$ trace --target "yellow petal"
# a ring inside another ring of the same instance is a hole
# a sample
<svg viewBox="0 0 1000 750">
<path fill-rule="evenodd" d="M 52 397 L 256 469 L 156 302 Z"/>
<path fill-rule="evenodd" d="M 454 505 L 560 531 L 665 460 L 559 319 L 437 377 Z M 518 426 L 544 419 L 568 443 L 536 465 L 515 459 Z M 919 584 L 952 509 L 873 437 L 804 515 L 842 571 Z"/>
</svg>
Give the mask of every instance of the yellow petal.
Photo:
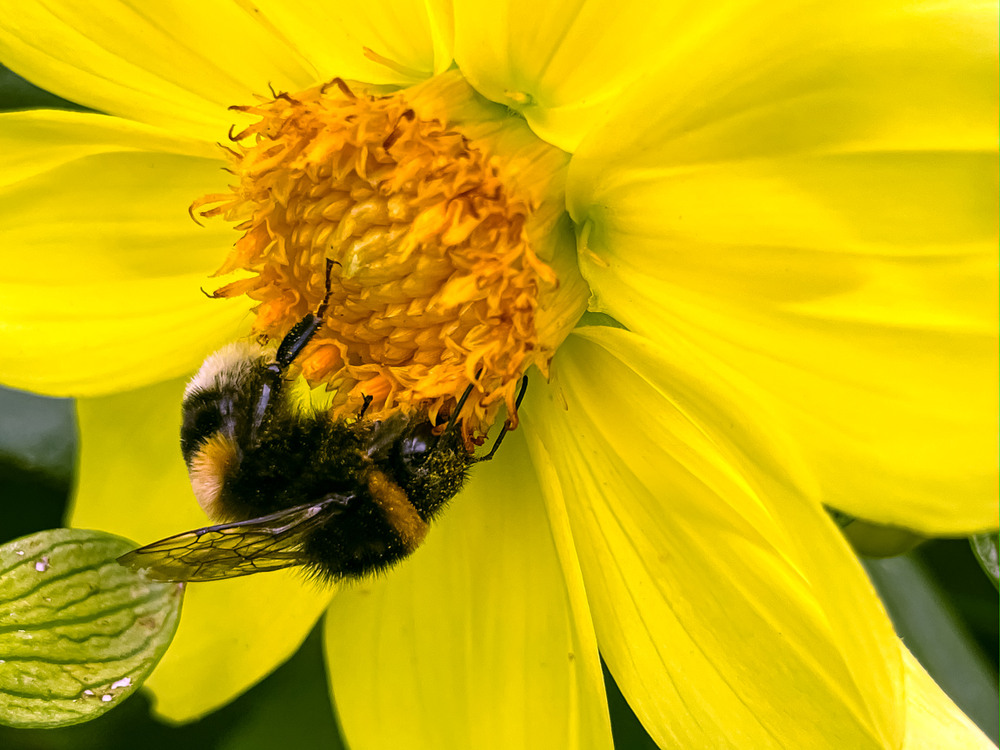
<svg viewBox="0 0 1000 750">
<path fill-rule="evenodd" d="M 165 130 L 103 115 L 55 110 L 31 110 L 0 113 L 0 185 L 8 185 L 74 160 L 98 154 L 135 151 L 149 151 L 211 158 L 219 156 L 218 146 L 199 140 L 185 138 Z"/>
<path fill-rule="evenodd" d="M 987 3 L 869 2 L 778 1 L 745 3 L 741 12 L 720 12 L 699 36 L 666 50 L 657 69 L 646 71 L 640 82 L 610 104 L 607 118 L 579 149 L 581 174 L 617 166 L 616 158 L 625 160 L 620 169 L 638 166 L 658 169 L 699 166 L 794 154 L 929 150 L 995 150 L 997 101 L 995 96 L 997 36 L 995 7 Z M 605 187 L 619 176 L 614 173 L 603 177 Z"/>
<path fill-rule="evenodd" d="M 564 581 L 539 493 L 521 436 L 510 434 L 494 461 L 474 468 L 468 487 L 452 502 L 412 559 L 377 579 L 346 587 L 332 603 L 326 619 L 326 646 L 333 692 L 343 731 L 354 749 L 399 747 L 415 748 L 612 748 L 600 666 L 589 614 L 567 590 L 580 584 Z"/>
<path fill-rule="evenodd" d="M 187 721 L 224 705 L 264 677 L 296 651 L 327 604 L 332 593 L 285 572 L 214 583 L 188 585 L 178 630 L 169 650 L 145 685 L 155 693 L 157 714 L 172 721 Z M 180 406 L 184 382 L 177 380 L 103 398 L 80 399 L 78 405 L 80 444 L 77 485 L 70 522 L 74 527 L 100 529 L 121 535 L 143 544 L 168 535 L 208 525 L 193 496 L 179 448 Z"/>
<path fill-rule="evenodd" d="M 628 332 L 607 328 L 583 328 L 570 337 L 555 357 L 552 388 L 529 390 L 522 421 L 534 461 L 558 478 L 544 486 L 550 517 L 566 516 L 578 554 L 602 655 L 645 728 L 661 747 L 846 748 L 896 748 L 902 736 L 902 670 L 892 629 L 856 558 L 818 504 L 803 496 L 794 475 L 783 466 L 783 445 L 745 415 L 725 391 L 716 391 L 695 373 L 662 357 L 656 346 Z"/>
<path fill-rule="evenodd" d="M 598 2 L 541 3 L 525 0 L 506 2 L 485 2 L 458 0 L 455 4 L 455 60 L 468 79 L 485 96 L 519 111 L 542 138 L 570 152 L 620 92 L 678 45 L 686 45 L 743 3 L 733 2 L 713 3 L 705 7 L 693 4 L 653 3 L 643 0 L 602 0 Z"/>
<path fill-rule="evenodd" d="M 900 649 L 903 657 L 907 703 L 905 740 L 903 750 L 995 750 L 996 746 L 951 700 L 937 685 L 908 650 L 901 644 Z"/>
<path fill-rule="evenodd" d="M 410 84 L 446 70 L 452 62 L 450 7 L 427 3 L 422 0 L 383 0 L 360 3 L 332 3 L 318 0 L 290 3 L 280 0 L 264 0 L 255 4 L 260 17 L 308 61 L 319 80 L 328 80 L 335 76 L 377 84 Z"/>
<path fill-rule="evenodd" d="M 226 110 L 229 105 L 253 103 L 253 94 L 267 94 L 269 83 L 278 89 L 299 90 L 316 83 L 316 73 L 302 56 L 251 5 L 210 0 L 181 4 L 150 3 L 139 9 L 122 0 L 102 0 L 83 5 L 73 2 L 29 0 L 0 12 L 0 56 L 5 65 L 34 83 L 68 99 L 108 113 L 168 127 L 172 131 L 213 142 L 223 138 L 233 118 Z"/>
<path fill-rule="evenodd" d="M 186 209 L 193 198 L 225 183 L 218 161 L 179 154 L 190 144 L 108 117 L 60 113 L 16 113 L 0 117 L 0 141 L 25 147 L 0 151 L 0 313 L 0 380 L 8 385 L 54 395 L 91 395 L 131 388 L 193 371 L 211 350 L 238 335 L 245 326 L 247 302 L 206 299 L 200 288 L 215 289 L 210 275 L 218 268 L 235 236 L 228 227 L 215 224 L 202 228 L 192 221 Z"/>
<path fill-rule="evenodd" d="M 299 572 L 277 571 L 223 581 L 187 585 L 180 626 L 168 651 L 144 685 L 153 693 L 155 714 L 171 722 L 187 722 L 198 718 L 227 704 L 268 675 L 295 653 L 315 625 L 334 593 L 333 589 L 323 589 L 315 582 L 306 581 Z"/>
<path fill-rule="evenodd" d="M 997 397 L 996 137 L 996 9 L 962 3 L 894 10 L 886 5 L 854 28 L 831 17 L 838 3 L 799 36 L 773 32 L 760 50 L 734 31 L 713 47 L 728 53 L 680 59 L 685 76 L 651 75 L 646 90 L 624 98 L 613 118 L 573 156 L 568 188 L 573 215 L 582 225 L 581 267 L 594 292 L 594 307 L 671 348 L 671 357 L 696 362 L 708 378 L 739 393 L 752 420 L 782 428 L 798 444 L 827 503 L 858 517 L 933 534 L 966 533 L 995 528 L 998 510 L 995 447 Z"/>
</svg>

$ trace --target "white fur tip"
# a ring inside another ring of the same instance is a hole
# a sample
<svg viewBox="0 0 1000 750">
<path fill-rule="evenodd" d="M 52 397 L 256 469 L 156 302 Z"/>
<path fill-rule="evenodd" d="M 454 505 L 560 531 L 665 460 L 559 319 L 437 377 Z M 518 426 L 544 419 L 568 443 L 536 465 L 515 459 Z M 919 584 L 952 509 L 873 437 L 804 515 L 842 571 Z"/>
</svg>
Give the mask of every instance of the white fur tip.
<svg viewBox="0 0 1000 750">
<path fill-rule="evenodd" d="M 238 341 L 225 346 L 206 358 L 201 367 L 188 384 L 183 397 L 187 398 L 193 393 L 240 380 L 254 362 L 260 359 L 273 360 L 274 352 L 264 348 L 255 342 L 247 341 Z"/>
</svg>

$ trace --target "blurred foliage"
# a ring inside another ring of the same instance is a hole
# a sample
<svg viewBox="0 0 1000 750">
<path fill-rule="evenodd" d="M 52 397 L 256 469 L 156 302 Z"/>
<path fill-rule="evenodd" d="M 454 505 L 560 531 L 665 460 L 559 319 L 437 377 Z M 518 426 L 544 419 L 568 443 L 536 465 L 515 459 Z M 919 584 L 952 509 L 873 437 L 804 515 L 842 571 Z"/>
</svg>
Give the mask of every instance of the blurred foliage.
<svg viewBox="0 0 1000 750">
<path fill-rule="evenodd" d="M 8 389 L 0 389 L 0 498 L 3 514 L 0 518 L 0 543 L 44 529 L 61 526 L 64 508 L 75 465 L 76 441 L 76 425 L 72 400 L 43 398 Z"/>
<path fill-rule="evenodd" d="M 973 551 L 981 566 L 992 582 L 995 588 L 1000 588 L 1000 535 L 994 534 L 982 534 L 972 537 L 970 541 Z"/>
<path fill-rule="evenodd" d="M 80 111 L 93 111 L 88 108 L 63 99 L 28 82 L 0 64 L 0 111 L 32 109 L 68 109 Z"/>
<path fill-rule="evenodd" d="M 863 559 L 865 566 L 888 611 L 899 636 L 946 693 L 996 742 L 998 734 L 997 641 L 997 594 L 980 570 L 966 543 L 960 540 L 935 540 L 917 553 L 888 559 Z"/>
</svg>

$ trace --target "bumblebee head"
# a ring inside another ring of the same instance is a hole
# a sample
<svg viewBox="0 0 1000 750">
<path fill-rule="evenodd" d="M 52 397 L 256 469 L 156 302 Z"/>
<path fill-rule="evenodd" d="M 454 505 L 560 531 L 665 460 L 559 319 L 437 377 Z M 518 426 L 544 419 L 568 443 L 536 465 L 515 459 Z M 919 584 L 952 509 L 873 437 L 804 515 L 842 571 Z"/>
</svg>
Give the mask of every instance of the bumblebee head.
<svg viewBox="0 0 1000 750">
<path fill-rule="evenodd" d="M 440 435 L 434 435 L 432 425 L 424 419 L 410 423 L 398 442 L 396 456 L 398 474 L 411 500 L 424 518 L 432 518 L 443 506 L 445 502 L 457 493 L 464 481 L 473 456 L 466 448 L 459 432 L 455 430 L 448 430 Z"/>
<path fill-rule="evenodd" d="M 237 342 L 226 346 L 207 358 L 185 389 L 182 406 L 181 448 L 185 460 L 190 467 L 192 455 L 199 445 L 218 433 L 232 438 L 236 438 L 242 411 L 247 409 L 261 387 L 261 375 L 273 358 L 273 354 L 255 343 Z"/>
<path fill-rule="evenodd" d="M 273 353 L 254 343 L 238 342 L 226 346 L 207 358 L 185 390 L 182 407 L 181 448 L 196 499 L 210 517 L 218 517 L 218 502 L 225 478 L 239 464 L 241 435 L 248 429 L 263 386 L 264 373 L 274 358 Z"/>
</svg>

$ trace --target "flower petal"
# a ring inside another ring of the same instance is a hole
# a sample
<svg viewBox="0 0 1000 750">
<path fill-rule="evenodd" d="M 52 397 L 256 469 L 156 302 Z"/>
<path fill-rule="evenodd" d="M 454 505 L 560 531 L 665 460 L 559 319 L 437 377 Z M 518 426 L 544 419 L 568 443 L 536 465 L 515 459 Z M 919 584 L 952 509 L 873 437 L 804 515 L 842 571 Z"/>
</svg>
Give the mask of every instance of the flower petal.
<svg viewBox="0 0 1000 750">
<path fill-rule="evenodd" d="M 409 84 L 447 70 L 452 61 L 450 7 L 434 7 L 422 0 L 370 0 L 363 3 L 333 3 L 317 0 L 289 3 L 282 0 L 257 0 L 255 9 L 306 59 L 321 81 L 335 76 L 377 84 Z M 375 54 L 367 57 L 366 49 Z"/>
<path fill-rule="evenodd" d="M 277 89 L 298 90 L 316 83 L 316 71 L 250 5 L 212 0 L 183 4 L 146 3 L 139 8 L 124 0 L 103 0 L 82 5 L 72 2 L 27 0 L 0 16 L 0 57 L 8 67 L 34 83 L 74 102 L 135 120 L 167 126 L 173 131 L 213 142 L 224 136 L 233 116 L 225 109 L 232 104 L 252 104 L 254 94 L 266 94 L 270 83 Z"/>
<path fill-rule="evenodd" d="M 291 573 L 282 572 L 215 583 L 188 585 L 179 628 L 169 650 L 146 683 L 156 696 L 156 713 L 172 721 L 188 721 L 224 705 L 268 674 L 298 648 L 333 595 Z M 71 526 L 106 530 L 143 543 L 208 524 L 193 496 L 179 448 L 180 404 L 185 382 L 176 380 L 109 397 L 78 400 L 80 452 L 76 493 L 70 519 Z"/>
<path fill-rule="evenodd" d="M 895 748 L 902 736 L 902 674 L 895 637 L 880 604 L 847 544 L 817 503 L 802 497 L 795 477 L 782 465 L 783 447 L 745 415 L 724 391 L 715 391 L 696 374 L 667 360 L 650 341 L 613 328 L 582 328 L 566 341 L 553 362 L 553 388 L 529 392 L 522 421 L 536 466 L 550 465 L 559 482 L 544 485 L 551 517 L 566 516 L 578 552 L 602 655 L 633 709 L 660 747 L 847 748 Z"/>
<path fill-rule="evenodd" d="M 183 155 L 189 143 L 173 139 L 146 128 L 104 116 L 67 113 L 16 113 L 0 116 L 0 143 L 24 143 L 24 149 L 0 149 L 0 299 L 4 300 L 0 314 L 0 378 L 5 384 L 52 395 L 93 395 L 131 388 L 193 371 L 210 351 L 244 330 L 247 302 L 206 299 L 199 287 L 212 285 L 211 277 L 235 237 L 227 225 L 197 226 L 186 212 L 192 199 L 220 185 L 224 178 L 217 160 Z"/>
<path fill-rule="evenodd" d="M 312 629 L 335 593 L 333 589 L 322 590 L 315 582 L 306 581 L 298 572 L 278 571 L 223 581 L 188 585 L 181 622 L 171 646 L 144 686 L 153 692 L 155 715 L 172 722 L 187 722 L 198 718 L 225 705 L 263 679 L 295 653 Z"/>
<path fill-rule="evenodd" d="M 727 55 L 682 58 L 683 78 L 659 72 L 623 102 L 607 125 L 581 146 L 571 165 L 568 188 L 573 216 L 582 225 L 581 267 L 595 294 L 594 307 L 672 349 L 674 357 L 699 362 L 703 372 L 740 394 L 752 419 L 782 427 L 800 446 L 827 503 L 859 517 L 934 534 L 965 533 L 995 528 L 998 510 L 995 447 L 997 396 L 996 139 L 996 38 L 995 7 L 960 3 L 891 10 L 889 3 L 854 30 L 822 13 L 815 28 L 794 35 L 772 34 L 758 51 L 756 38 L 728 37 Z"/>
<path fill-rule="evenodd" d="M 976 750 L 995 750 L 996 746 L 946 695 L 905 647 L 900 646 L 903 658 L 907 704 L 905 741 L 902 750 Z"/>
<path fill-rule="evenodd" d="M 462 72 L 483 95 L 519 111 L 542 138 L 570 152 L 619 93 L 675 47 L 700 36 L 702 29 L 747 3 L 725 2 L 708 5 L 689 3 L 650 3 L 644 0 L 611 0 L 541 4 L 528 0 L 508 2 L 479 2 L 475 0 L 455 1 L 455 58 Z"/>
<path fill-rule="evenodd" d="M 612 748 L 600 665 L 589 615 L 568 590 L 580 585 L 564 580 L 522 438 L 516 432 L 508 437 L 495 461 L 476 467 L 467 488 L 456 498 L 413 558 L 385 576 L 346 588 L 334 599 L 326 619 L 326 643 L 332 688 L 343 731 L 355 749 L 396 747 L 419 748 L 466 747 L 481 749 L 533 746 L 559 748 Z"/>
<path fill-rule="evenodd" d="M 186 138 L 162 129 L 104 115 L 56 110 L 29 110 L 0 113 L 0 185 L 9 185 L 71 161 L 99 154 L 140 151 L 175 154 L 214 159 L 219 156 L 218 146 L 199 140 Z"/>
</svg>

